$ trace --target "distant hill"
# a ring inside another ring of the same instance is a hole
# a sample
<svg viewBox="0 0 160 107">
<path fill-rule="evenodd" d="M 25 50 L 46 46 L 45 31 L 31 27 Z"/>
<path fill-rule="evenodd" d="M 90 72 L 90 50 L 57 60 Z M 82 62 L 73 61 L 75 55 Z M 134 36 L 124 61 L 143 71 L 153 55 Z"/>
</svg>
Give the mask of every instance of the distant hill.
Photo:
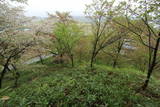
<svg viewBox="0 0 160 107">
<path fill-rule="evenodd" d="M 73 16 L 73 19 L 77 21 L 84 22 L 90 22 L 92 21 L 88 18 L 84 16 Z M 33 15 L 32 20 L 36 21 L 40 21 L 47 18 L 48 17 L 38 17 L 34 16 Z"/>
<path fill-rule="evenodd" d="M 84 16 L 73 16 L 73 17 L 76 21 L 85 22 L 90 22 L 92 21 L 88 18 Z"/>
</svg>

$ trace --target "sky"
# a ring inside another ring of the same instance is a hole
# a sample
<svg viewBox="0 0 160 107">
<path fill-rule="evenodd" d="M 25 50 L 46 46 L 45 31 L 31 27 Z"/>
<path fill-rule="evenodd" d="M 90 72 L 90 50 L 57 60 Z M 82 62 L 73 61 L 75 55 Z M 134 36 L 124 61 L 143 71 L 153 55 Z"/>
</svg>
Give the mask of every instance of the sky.
<svg viewBox="0 0 160 107">
<path fill-rule="evenodd" d="M 25 12 L 26 10 L 25 14 L 28 16 L 32 16 L 45 17 L 47 16 L 47 12 L 52 13 L 56 12 L 54 11 L 59 11 L 63 12 L 67 11 L 71 12 L 71 15 L 76 16 L 82 16 L 84 15 L 85 5 L 86 4 L 90 4 L 92 0 L 28 0 L 28 5 L 25 5 Z"/>
</svg>

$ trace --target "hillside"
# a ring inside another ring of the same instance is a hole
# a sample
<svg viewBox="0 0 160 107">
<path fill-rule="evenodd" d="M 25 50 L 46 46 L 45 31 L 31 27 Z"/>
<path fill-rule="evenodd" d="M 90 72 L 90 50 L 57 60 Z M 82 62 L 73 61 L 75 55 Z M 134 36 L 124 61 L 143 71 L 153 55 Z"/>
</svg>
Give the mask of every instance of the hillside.
<svg viewBox="0 0 160 107">
<path fill-rule="evenodd" d="M 147 90 L 142 92 L 136 93 L 137 89 L 141 86 L 146 76 L 146 75 L 139 71 L 129 68 L 114 69 L 110 67 L 103 65 L 96 65 L 96 69 L 91 72 L 85 64 L 80 64 L 80 66 L 72 68 L 68 67 L 63 67 L 59 65 L 52 64 L 51 59 L 46 60 L 44 66 L 39 63 L 33 64 L 29 66 L 22 67 L 20 72 L 21 76 L 19 82 L 19 87 L 14 89 L 15 88 L 5 88 L 0 91 L 0 95 L 1 99 L 0 102 L 0 106 L 4 106 L 4 104 L 9 107 L 29 107 L 27 106 L 36 107 L 63 107 L 61 106 L 68 107 L 72 106 L 81 107 L 87 107 L 85 106 L 94 107 L 159 107 L 160 103 L 160 86 L 159 81 L 154 78 L 152 78 L 149 86 Z M 8 73 L 4 81 L 4 87 L 13 85 L 10 80 L 14 78 Z M 6 97 L 4 96 L 8 96 L 7 101 L 2 101 L 2 99 Z"/>
<path fill-rule="evenodd" d="M 160 11 L 160 0 L 75 0 L 38 0 L 0 0 L 0 107 L 160 107 L 160 32 L 159 27 Z"/>
</svg>

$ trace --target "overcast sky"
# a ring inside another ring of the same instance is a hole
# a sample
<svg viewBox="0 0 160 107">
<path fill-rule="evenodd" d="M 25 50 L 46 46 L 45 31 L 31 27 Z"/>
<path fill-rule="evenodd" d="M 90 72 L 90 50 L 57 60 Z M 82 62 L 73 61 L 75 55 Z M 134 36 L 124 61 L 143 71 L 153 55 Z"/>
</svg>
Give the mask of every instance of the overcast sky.
<svg viewBox="0 0 160 107">
<path fill-rule="evenodd" d="M 29 16 L 37 16 L 44 17 L 48 14 L 46 14 L 47 12 L 52 13 L 54 13 L 56 11 L 70 11 L 71 13 L 71 15 L 78 16 L 82 16 L 85 9 L 85 4 L 87 4 L 91 3 L 92 0 L 28 0 L 28 4 L 29 5 L 25 6 L 26 15 Z"/>
</svg>

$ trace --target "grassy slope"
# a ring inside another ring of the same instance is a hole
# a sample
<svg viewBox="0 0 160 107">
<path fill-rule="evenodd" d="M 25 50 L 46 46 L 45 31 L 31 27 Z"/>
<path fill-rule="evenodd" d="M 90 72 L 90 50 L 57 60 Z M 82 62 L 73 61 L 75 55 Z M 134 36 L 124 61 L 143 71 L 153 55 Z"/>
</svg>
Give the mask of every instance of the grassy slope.
<svg viewBox="0 0 160 107">
<path fill-rule="evenodd" d="M 16 89 L 9 89 L 1 93 L 0 92 L 0 97 L 5 96 L 9 96 L 10 98 L 7 103 L 9 107 L 18 106 L 24 107 L 28 105 L 43 107 L 47 106 L 49 104 L 53 106 L 74 106 L 81 107 L 90 106 L 98 106 L 96 107 L 102 106 L 117 107 L 133 107 L 131 106 L 140 107 L 160 107 L 160 98 L 158 95 L 160 92 L 160 85 L 156 79 L 152 78 L 151 82 L 146 92 L 140 93 L 136 93 L 135 90 L 141 85 L 145 78 L 145 75 L 142 73 L 133 69 L 113 69 L 113 68 L 101 65 L 96 65 L 96 70 L 90 73 L 85 65 L 81 65 L 78 67 L 73 68 L 53 66 L 49 61 L 46 61 L 46 65 L 37 64 L 31 65 L 22 69 L 21 71 L 20 87 Z M 13 84 L 6 78 L 4 86 Z M 2 101 L 0 101 L 0 106 L 2 106 Z M 8 79 L 10 76 L 8 74 Z"/>
</svg>

